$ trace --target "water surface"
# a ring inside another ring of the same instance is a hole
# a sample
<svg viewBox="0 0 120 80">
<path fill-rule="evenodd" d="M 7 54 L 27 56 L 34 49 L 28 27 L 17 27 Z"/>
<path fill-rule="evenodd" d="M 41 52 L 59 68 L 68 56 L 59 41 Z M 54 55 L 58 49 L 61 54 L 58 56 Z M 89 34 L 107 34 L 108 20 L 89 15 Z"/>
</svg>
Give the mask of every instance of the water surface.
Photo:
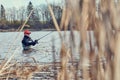
<svg viewBox="0 0 120 80">
<path fill-rule="evenodd" d="M 33 40 L 40 38 L 44 36 L 49 33 L 50 33 L 50 34 L 43 38 L 39 40 L 39 44 L 38 44 L 34 46 L 31 47 L 37 51 L 32 52 L 29 56 L 23 55 L 22 50 L 22 46 L 21 42 L 24 35 L 23 36 L 23 32 L 1 32 L 0 35 L 0 45 L 1 43 L 0 48 L 0 56 L 1 54 L 0 59 L 1 59 L 5 58 L 6 54 L 8 59 L 13 53 L 14 55 L 13 59 L 21 60 L 26 61 L 24 60 L 29 60 L 30 58 L 28 57 L 34 57 L 36 61 L 43 62 L 52 62 L 53 60 L 53 51 L 52 53 L 53 40 L 54 38 L 54 43 L 55 51 L 56 61 L 59 61 L 60 59 L 60 53 L 59 55 L 61 46 L 61 40 L 58 33 L 59 32 L 53 31 L 54 32 L 50 31 L 35 31 L 30 34 L 32 35 L 30 35 Z M 79 57 L 79 51 L 80 39 L 79 32 L 76 32 L 75 30 L 74 34 L 75 42 L 75 46 L 73 51 L 74 55 L 74 57 Z M 68 47 L 70 46 L 71 42 L 69 42 L 73 39 L 70 36 L 70 31 L 66 31 L 68 32 L 61 32 L 61 33 L 65 40 L 64 41 L 65 45 Z M 87 34 L 88 38 L 87 40 L 88 40 L 86 45 L 88 48 L 89 51 L 89 43 L 88 45 L 89 40 L 89 31 Z M 90 32 L 92 35 L 91 37 L 94 42 L 93 38 L 93 32 Z M 92 45 L 94 45 L 93 43 Z M 65 36 L 67 37 L 64 37 Z"/>
</svg>

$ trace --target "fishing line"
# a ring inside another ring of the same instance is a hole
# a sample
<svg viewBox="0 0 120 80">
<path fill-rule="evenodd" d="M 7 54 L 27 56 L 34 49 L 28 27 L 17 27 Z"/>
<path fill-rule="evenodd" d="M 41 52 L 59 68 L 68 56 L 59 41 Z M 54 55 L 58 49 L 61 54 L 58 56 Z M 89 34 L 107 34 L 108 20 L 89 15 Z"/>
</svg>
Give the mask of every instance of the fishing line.
<svg viewBox="0 0 120 80">
<path fill-rule="evenodd" d="M 53 32 L 55 31 L 52 31 L 43 36 L 35 40 L 39 40 L 38 41 L 43 38 L 52 33 Z"/>
</svg>

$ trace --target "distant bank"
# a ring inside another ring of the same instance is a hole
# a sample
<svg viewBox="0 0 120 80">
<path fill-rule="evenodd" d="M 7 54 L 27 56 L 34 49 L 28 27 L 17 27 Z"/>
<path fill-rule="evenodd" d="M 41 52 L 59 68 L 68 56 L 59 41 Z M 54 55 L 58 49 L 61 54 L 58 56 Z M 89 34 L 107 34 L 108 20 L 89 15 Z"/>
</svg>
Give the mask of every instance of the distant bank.
<svg viewBox="0 0 120 80">
<path fill-rule="evenodd" d="M 18 32 L 20 30 L 14 29 L 0 29 L 0 32 Z M 28 29 L 31 31 L 57 31 L 54 29 L 40 29 L 42 30 L 34 29 Z"/>
</svg>

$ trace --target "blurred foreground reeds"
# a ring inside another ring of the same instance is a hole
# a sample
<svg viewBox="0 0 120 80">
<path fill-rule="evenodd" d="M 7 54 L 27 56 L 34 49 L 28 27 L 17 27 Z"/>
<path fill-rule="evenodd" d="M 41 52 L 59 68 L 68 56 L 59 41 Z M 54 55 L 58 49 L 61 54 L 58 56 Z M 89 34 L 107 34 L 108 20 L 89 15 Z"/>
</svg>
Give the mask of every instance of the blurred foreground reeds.
<svg viewBox="0 0 120 80">
<path fill-rule="evenodd" d="M 97 4 L 98 0 L 74 0 L 76 1 L 70 0 L 66 0 L 65 3 L 66 4 L 65 9 L 63 12 L 61 24 L 65 31 L 70 27 L 71 34 L 70 35 L 70 40 L 71 41 L 67 42 L 70 46 L 69 48 L 65 48 L 68 47 L 63 43 L 62 46 L 60 56 L 61 54 L 61 69 L 59 75 L 59 80 L 119 80 L 120 78 L 120 63 L 119 65 L 120 59 L 120 54 L 119 56 L 120 50 L 120 38 L 120 34 L 119 30 L 120 24 L 119 20 L 120 14 L 119 2 L 120 1 L 116 2 L 113 0 L 99 0 L 99 4 L 98 2 Z M 77 36 L 73 33 L 77 32 L 78 33 L 80 38 L 79 42 L 76 42 Z M 80 45 L 76 47 L 78 48 L 78 52 L 76 53 L 75 49 L 76 45 L 74 44 L 78 43 Z M 76 59 L 74 56 L 77 54 L 79 55 L 79 59 Z M 74 62 L 70 65 L 68 65 L 69 62 Z M 62 38 L 62 42 L 66 42 L 65 41 L 65 39 L 63 40 Z M 75 62 L 76 64 L 74 65 L 73 63 Z"/>
</svg>

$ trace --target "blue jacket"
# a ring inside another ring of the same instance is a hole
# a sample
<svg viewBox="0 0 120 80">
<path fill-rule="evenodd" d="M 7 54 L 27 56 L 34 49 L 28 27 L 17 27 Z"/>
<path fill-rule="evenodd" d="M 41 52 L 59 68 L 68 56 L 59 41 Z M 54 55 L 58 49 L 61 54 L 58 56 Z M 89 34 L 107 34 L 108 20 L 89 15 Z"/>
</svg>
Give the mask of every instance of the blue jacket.
<svg viewBox="0 0 120 80">
<path fill-rule="evenodd" d="M 30 49 L 31 44 L 33 47 L 36 43 L 36 41 L 33 41 L 30 37 L 25 35 L 22 41 L 22 45 L 24 50 L 26 50 Z"/>
</svg>

